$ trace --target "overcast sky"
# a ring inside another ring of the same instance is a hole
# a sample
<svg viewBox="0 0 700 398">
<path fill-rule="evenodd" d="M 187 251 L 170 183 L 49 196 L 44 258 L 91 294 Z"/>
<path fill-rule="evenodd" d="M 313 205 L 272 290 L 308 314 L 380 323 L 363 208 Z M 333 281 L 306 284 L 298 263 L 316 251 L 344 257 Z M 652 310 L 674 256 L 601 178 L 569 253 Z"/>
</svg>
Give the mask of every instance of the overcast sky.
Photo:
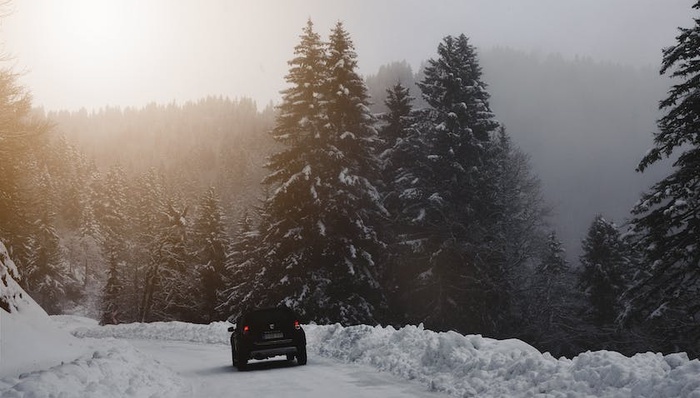
<svg viewBox="0 0 700 398">
<path fill-rule="evenodd" d="M 278 92 L 285 87 L 284 78 L 300 32 L 310 17 L 324 39 L 336 21 L 342 20 L 355 43 L 361 74 L 375 73 L 380 65 L 393 61 L 406 60 L 415 68 L 424 60 L 434 56 L 438 44 L 444 36 L 465 33 L 479 49 L 500 46 L 545 54 L 558 52 L 569 58 L 579 55 L 607 62 L 658 67 L 662 48 L 674 44 L 678 26 L 691 27 L 693 0 L 356 0 L 349 1 L 299 0 L 15 0 L 9 8 L 13 12 L 1 21 L 0 29 L 6 52 L 12 56 L 14 70 L 24 73 L 21 82 L 33 92 L 35 105 L 51 110 L 87 108 L 92 109 L 107 105 L 141 106 L 153 101 L 160 102 L 195 100 L 208 95 L 254 98 L 260 106 L 279 99 Z"/>
</svg>

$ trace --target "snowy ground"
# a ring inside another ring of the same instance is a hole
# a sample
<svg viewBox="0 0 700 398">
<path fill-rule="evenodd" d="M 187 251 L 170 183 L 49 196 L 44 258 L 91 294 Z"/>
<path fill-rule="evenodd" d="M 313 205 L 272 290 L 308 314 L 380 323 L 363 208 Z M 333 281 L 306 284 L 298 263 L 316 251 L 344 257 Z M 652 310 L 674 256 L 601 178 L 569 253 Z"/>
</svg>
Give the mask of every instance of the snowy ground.
<svg viewBox="0 0 700 398">
<path fill-rule="evenodd" d="M 363 326 L 351 327 L 306 325 L 310 363 L 305 366 L 291 366 L 284 361 L 258 362 L 247 372 L 237 372 L 231 367 L 227 323 L 196 325 L 176 322 L 99 327 L 93 320 L 69 316 L 46 318 L 30 311 L 9 315 L 0 309 L 2 332 L 0 351 L 0 397 L 19 397 L 82 396 L 89 397 L 255 396 L 354 397 L 425 397 L 442 395 L 486 397 L 700 397 L 700 360 L 689 361 L 683 353 L 665 356 L 649 353 L 628 357 L 605 351 L 582 354 L 573 359 L 555 359 L 518 340 L 499 341 L 475 336 L 463 336 L 456 333 L 437 333 L 413 326 L 399 329 Z M 45 337 L 53 346 L 42 346 Z"/>
</svg>

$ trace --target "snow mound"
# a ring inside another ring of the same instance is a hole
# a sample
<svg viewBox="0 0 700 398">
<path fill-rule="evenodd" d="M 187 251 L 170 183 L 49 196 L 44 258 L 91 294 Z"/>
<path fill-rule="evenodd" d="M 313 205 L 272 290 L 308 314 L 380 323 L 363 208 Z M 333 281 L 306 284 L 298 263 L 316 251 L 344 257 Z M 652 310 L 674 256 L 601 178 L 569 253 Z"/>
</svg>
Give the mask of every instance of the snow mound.
<svg viewBox="0 0 700 398">
<path fill-rule="evenodd" d="M 323 327 L 310 327 L 308 333 L 312 353 L 355 363 L 367 364 L 405 378 L 419 380 L 434 390 L 457 396 L 499 397 L 506 396 L 540 396 L 557 397 L 580 396 L 613 397 L 700 397 L 700 360 L 690 361 L 686 354 L 663 355 L 648 353 L 627 357 L 615 352 L 603 351 L 583 353 L 572 359 L 556 359 L 547 353 L 543 354 L 520 340 L 496 340 L 474 335 L 465 336 L 452 332 L 438 333 L 413 326 L 400 329 L 364 326 L 346 327 L 334 325 Z"/>
<path fill-rule="evenodd" d="M 0 380 L 0 396 L 9 398 L 76 397 L 169 397 L 174 396 L 183 387 L 175 374 L 152 359 L 145 357 L 128 344 L 123 342 L 112 342 L 107 349 L 96 351 L 92 354 L 45 370 L 41 370 L 22 375 L 17 378 L 8 378 Z"/>
<path fill-rule="evenodd" d="M 684 353 L 667 355 L 648 353 L 627 357 L 615 352 L 603 351 L 583 353 L 572 359 L 556 359 L 547 353 L 543 354 L 520 340 L 495 340 L 476 335 L 463 335 L 453 332 L 440 333 L 424 330 L 422 326 L 407 326 L 402 328 L 361 326 L 344 327 L 336 324 L 328 326 L 306 325 L 307 347 L 311 358 L 318 355 L 349 363 L 365 364 L 410 380 L 417 380 L 432 390 L 443 392 L 456 396 L 501 397 L 530 397 L 534 396 L 563 397 L 593 396 L 598 397 L 700 397 L 700 360 L 690 360 Z M 78 328 L 73 334 L 83 337 L 109 337 L 189 341 L 202 343 L 225 344 L 229 343 L 228 322 L 217 322 L 207 325 L 196 325 L 177 322 L 161 322 L 150 324 L 133 324 Z"/>
<path fill-rule="evenodd" d="M 100 327 L 80 327 L 71 332 L 75 337 L 105 338 L 110 337 L 132 339 L 152 339 L 172 341 L 182 341 L 212 344 L 229 344 L 230 333 L 226 330 L 232 325 L 227 322 L 214 322 L 208 325 L 187 323 L 174 321 L 174 322 L 137 323 L 113 325 L 107 325 Z"/>
<path fill-rule="evenodd" d="M 4 246 L 0 241 L 0 305 L 0 363 L 0 377 L 16 376 L 24 372 L 39 369 L 44 369 L 59 364 L 63 361 L 70 361 L 90 351 L 88 347 L 65 331 L 59 330 L 46 313 L 18 284 L 14 279 L 17 275 L 16 267 L 8 255 Z"/>
<path fill-rule="evenodd" d="M 74 317 L 59 317 L 52 319 L 16 282 L 17 271 L 4 246 L 0 241 L 0 396 L 4 398 L 83 397 L 171 397 L 182 387 L 177 376 L 152 359 L 145 357 L 125 342 L 100 340 L 98 345 L 101 349 L 95 350 L 92 341 L 77 339 L 68 332 L 77 325 L 96 326 L 96 321 Z"/>
</svg>

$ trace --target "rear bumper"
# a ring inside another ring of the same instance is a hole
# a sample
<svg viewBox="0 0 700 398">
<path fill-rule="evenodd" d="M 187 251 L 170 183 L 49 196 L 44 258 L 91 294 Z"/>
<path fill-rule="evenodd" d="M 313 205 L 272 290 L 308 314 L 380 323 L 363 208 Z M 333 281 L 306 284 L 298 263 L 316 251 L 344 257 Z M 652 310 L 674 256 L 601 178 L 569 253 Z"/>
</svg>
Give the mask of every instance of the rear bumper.
<svg viewBox="0 0 700 398">
<path fill-rule="evenodd" d="M 255 349 L 250 352 L 249 357 L 253 359 L 264 359 L 276 356 L 283 355 L 297 355 L 298 351 L 297 347 L 291 346 L 287 346 L 283 347 L 265 348 L 259 349 Z"/>
</svg>

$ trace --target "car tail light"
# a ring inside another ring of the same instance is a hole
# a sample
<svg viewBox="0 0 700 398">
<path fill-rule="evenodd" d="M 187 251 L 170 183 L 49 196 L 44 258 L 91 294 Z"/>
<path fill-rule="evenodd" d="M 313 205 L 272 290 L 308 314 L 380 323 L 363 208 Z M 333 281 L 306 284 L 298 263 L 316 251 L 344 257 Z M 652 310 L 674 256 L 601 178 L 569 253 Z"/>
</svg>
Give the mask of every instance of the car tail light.
<svg viewBox="0 0 700 398">
<path fill-rule="evenodd" d="M 248 325 L 245 325 L 243 328 L 243 334 L 247 334 L 248 333 L 250 329 Z"/>
<path fill-rule="evenodd" d="M 299 321 L 297 320 L 298 321 L 294 321 L 294 328 L 297 330 L 301 329 L 301 327 Z"/>
</svg>

